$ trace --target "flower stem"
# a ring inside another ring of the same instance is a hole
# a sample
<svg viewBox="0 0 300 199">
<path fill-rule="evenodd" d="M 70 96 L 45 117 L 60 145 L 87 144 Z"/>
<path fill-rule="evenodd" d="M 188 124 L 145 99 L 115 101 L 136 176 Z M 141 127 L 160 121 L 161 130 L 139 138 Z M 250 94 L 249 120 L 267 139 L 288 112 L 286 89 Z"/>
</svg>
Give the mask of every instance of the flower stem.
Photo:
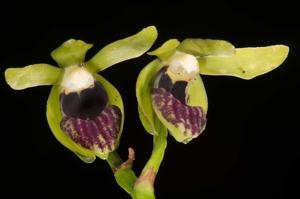
<svg viewBox="0 0 300 199">
<path fill-rule="evenodd" d="M 116 151 L 114 151 L 110 153 L 107 159 L 108 164 L 109 164 L 112 169 L 112 170 L 116 170 L 122 163 L 123 162 L 122 160 Z"/>
<path fill-rule="evenodd" d="M 154 187 L 154 183 L 156 175 L 159 169 L 161 163 L 163 159 L 165 150 L 167 145 L 167 130 L 163 129 L 158 135 L 153 136 L 153 148 L 152 153 L 148 161 L 142 171 L 138 179 L 135 174 L 131 168 L 132 166 L 132 162 L 134 159 L 134 153 L 133 149 L 129 148 L 129 155 L 127 161 L 123 162 L 119 155 L 115 151 L 110 153 L 108 157 L 107 161 L 114 173 L 115 178 L 120 187 L 122 187 L 132 198 L 137 199 L 155 199 Z"/>
<path fill-rule="evenodd" d="M 114 176 L 118 185 L 124 189 L 127 193 L 133 197 L 133 190 L 134 184 L 137 178 L 135 174 L 131 168 L 133 159 L 134 159 L 134 153 L 133 149 L 129 148 L 129 153 L 128 160 L 124 162 L 122 160 L 119 155 L 115 151 L 110 153 L 108 157 L 107 161 L 114 173 Z"/>
<path fill-rule="evenodd" d="M 154 135 L 153 140 L 153 148 L 152 153 L 150 158 L 146 164 L 139 177 L 136 181 L 134 187 L 134 199 L 155 199 L 154 187 L 154 183 L 156 175 L 159 169 L 159 168 L 164 156 L 165 150 L 167 146 L 167 131 L 164 127 L 158 135 Z"/>
</svg>

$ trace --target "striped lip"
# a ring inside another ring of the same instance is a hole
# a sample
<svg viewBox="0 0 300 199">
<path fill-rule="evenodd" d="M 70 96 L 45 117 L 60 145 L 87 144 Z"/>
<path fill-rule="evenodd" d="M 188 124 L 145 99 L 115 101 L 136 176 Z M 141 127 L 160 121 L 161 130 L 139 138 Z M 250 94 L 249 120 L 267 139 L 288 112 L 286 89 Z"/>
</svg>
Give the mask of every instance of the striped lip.
<svg viewBox="0 0 300 199">
<path fill-rule="evenodd" d="M 204 129 L 206 122 L 206 115 L 201 107 L 192 107 L 187 105 L 183 103 L 179 100 L 174 97 L 170 92 L 163 88 L 153 88 L 151 92 L 153 106 L 159 111 L 165 120 L 173 125 L 179 129 L 185 136 L 194 138 L 201 134 Z"/>
<path fill-rule="evenodd" d="M 103 153 L 112 151 L 115 149 L 117 141 L 121 126 L 121 119 L 122 115 L 121 111 L 118 107 L 113 105 L 114 106 L 109 106 L 105 107 L 99 115 L 92 119 L 84 119 L 72 117 L 64 116 L 60 124 L 63 131 L 75 142 L 85 148 L 98 152 Z"/>
<path fill-rule="evenodd" d="M 114 105 L 108 105 L 108 95 L 105 89 L 98 81 L 94 81 L 94 86 L 82 90 L 78 92 L 65 93 L 64 90 L 60 95 L 60 102 L 63 118 L 60 124 L 62 130 L 76 143 L 85 148 L 101 153 L 106 153 L 114 150 L 116 146 L 121 128 L 122 114 L 120 108 Z"/>
</svg>

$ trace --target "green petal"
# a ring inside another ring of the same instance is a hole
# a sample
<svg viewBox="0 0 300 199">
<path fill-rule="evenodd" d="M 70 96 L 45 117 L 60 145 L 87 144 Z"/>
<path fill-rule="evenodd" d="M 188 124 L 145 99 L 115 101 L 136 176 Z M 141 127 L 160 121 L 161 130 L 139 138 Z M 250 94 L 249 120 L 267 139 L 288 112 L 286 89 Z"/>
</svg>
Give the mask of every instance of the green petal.
<svg viewBox="0 0 300 199">
<path fill-rule="evenodd" d="M 120 132 L 119 132 L 116 144 L 116 150 L 118 147 L 119 143 L 123 128 L 124 122 L 124 107 L 121 95 L 120 94 L 116 88 L 109 82 L 104 78 L 101 76 L 97 74 L 94 74 L 95 79 L 100 82 L 103 87 L 104 87 L 108 95 L 108 100 L 110 105 L 114 105 L 118 107 L 121 111 L 122 115 L 121 125 L 120 128 Z M 103 159 L 107 159 L 107 155 L 109 154 L 103 154 L 105 155 L 101 157 L 101 153 L 100 155 L 96 154 L 99 157 Z"/>
<path fill-rule="evenodd" d="M 48 123 L 50 127 L 51 130 L 58 141 L 63 145 L 72 151 L 81 159 L 87 163 L 90 163 L 94 161 L 96 157 L 93 151 L 87 149 L 82 147 L 73 141 L 67 134 L 62 131 L 60 127 L 60 123 L 62 119 L 62 114 L 60 108 L 59 98 L 60 90 L 61 90 L 59 85 L 55 85 L 52 89 L 49 96 L 47 104 L 47 112 L 46 112 Z"/>
<path fill-rule="evenodd" d="M 145 53 L 153 44 L 157 37 L 157 29 L 153 26 L 149 26 L 138 33 L 132 36 L 114 42 L 106 46 L 99 51 L 92 59 L 87 62 L 88 68 L 91 72 L 96 72 L 101 71 L 113 65 L 126 60 L 138 57 Z"/>
<path fill-rule="evenodd" d="M 6 69 L 5 73 L 5 77 L 6 81 L 10 86 L 12 89 L 19 90 L 37 86 L 46 85 L 50 85 L 54 84 L 59 80 L 61 72 L 61 69 L 58 68 L 47 64 L 33 64 L 35 65 L 31 65 L 21 68 L 10 68 Z"/>
<path fill-rule="evenodd" d="M 150 55 L 154 55 L 156 56 L 162 60 L 166 60 L 175 52 L 177 47 L 180 43 L 177 39 L 171 39 L 167 41 L 162 45 L 162 46 L 158 48 L 153 51 L 146 53 Z"/>
<path fill-rule="evenodd" d="M 51 52 L 51 55 L 53 59 L 57 62 L 59 66 L 64 67 L 70 66 L 71 65 L 78 64 L 84 62 L 85 57 L 86 53 L 93 45 L 94 44 L 89 44 L 84 42 L 84 41 L 72 39 L 70 39 L 66 41 L 60 46 Z"/>
<path fill-rule="evenodd" d="M 195 56 L 201 57 L 210 55 L 227 56 L 233 55 L 235 51 L 235 47 L 232 44 L 228 42 L 223 40 L 203 39 L 185 39 L 184 42 L 183 40 L 177 49 L 186 53 L 191 54 Z"/>
<path fill-rule="evenodd" d="M 160 123 L 153 110 L 151 96 L 150 94 L 153 83 L 156 75 L 163 66 L 163 63 L 157 59 L 148 64 L 147 66 L 143 68 L 138 77 L 136 85 L 136 92 L 140 117 L 141 120 L 147 132 L 151 133 L 152 134 L 157 134 L 159 131 L 160 127 Z"/>
<path fill-rule="evenodd" d="M 229 57 L 211 56 L 200 58 L 198 59 L 200 67 L 200 73 L 206 75 L 225 75 L 234 76 L 245 79 L 250 79 L 255 77 L 266 73 L 276 68 L 283 63 L 287 56 L 289 51 L 289 47 L 284 45 L 272 45 L 274 46 L 251 48 L 237 48 L 235 54 Z"/>
</svg>

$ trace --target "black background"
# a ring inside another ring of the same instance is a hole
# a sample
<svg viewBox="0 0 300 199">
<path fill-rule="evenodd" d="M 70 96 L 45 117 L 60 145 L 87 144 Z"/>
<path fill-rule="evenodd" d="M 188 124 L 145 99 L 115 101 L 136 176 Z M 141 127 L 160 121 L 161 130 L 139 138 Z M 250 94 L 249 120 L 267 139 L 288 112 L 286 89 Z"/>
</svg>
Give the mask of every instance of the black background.
<svg viewBox="0 0 300 199">
<path fill-rule="evenodd" d="M 85 164 L 56 140 L 49 129 L 45 116 L 46 102 L 51 87 L 39 87 L 18 91 L 11 90 L 4 81 L 3 74 L 6 67 L 19 67 L 35 63 L 54 63 L 49 52 L 71 37 L 95 44 L 93 49 L 88 52 L 87 59 L 108 43 L 133 34 L 149 25 L 156 25 L 159 35 L 153 49 L 168 39 L 175 38 L 182 40 L 189 37 L 200 38 L 225 39 L 231 42 L 237 47 L 260 46 L 275 44 L 285 44 L 290 46 L 290 54 L 282 66 L 267 74 L 248 81 L 232 77 L 223 77 L 203 76 L 209 101 L 208 124 L 205 133 L 187 145 L 175 142 L 173 138 L 169 137 L 167 150 L 155 184 L 157 198 L 286 198 L 299 198 L 299 168 L 300 164 L 299 129 L 299 87 L 300 77 L 299 54 L 299 18 L 296 4 L 285 1 L 276 2 L 250 1 L 172 1 L 163 3 L 158 1 L 136 2 L 125 1 L 63 2 L 38 2 L 31 4 L 10 1 L 2 4 L 0 13 L 1 55 L 0 63 L 1 73 L 1 131 L 0 142 L 1 150 L 0 193 L 13 195 L 19 194 L 36 198 L 67 196 L 68 198 L 83 195 L 87 198 L 129 198 L 125 192 L 117 186 L 107 163 L 99 159 L 92 164 Z M 123 97 L 126 114 L 125 124 L 119 152 L 124 159 L 127 155 L 127 148 L 131 145 L 136 151 L 135 171 L 140 172 L 151 153 L 152 139 L 144 130 L 139 120 L 135 95 L 135 81 L 140 70 L 154 58 L 146 56 L 118 64 L 100 73 L 117 87 Z"/>
</svg>

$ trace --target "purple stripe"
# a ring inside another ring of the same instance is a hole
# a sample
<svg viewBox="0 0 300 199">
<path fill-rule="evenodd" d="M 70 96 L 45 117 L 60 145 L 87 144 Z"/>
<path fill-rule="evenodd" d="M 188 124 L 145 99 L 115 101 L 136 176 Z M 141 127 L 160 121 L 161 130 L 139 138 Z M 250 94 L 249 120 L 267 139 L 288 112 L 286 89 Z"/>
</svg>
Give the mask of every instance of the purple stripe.
<svg viewBox="0 0 300 199">
<path fill-rule="evenodd" d="M 198 120 L 197 115 L 197 110 L 196 110 L 193 108 L 189 108 L 189 112 L 190 114 L 189 118 L 191 125 L 192 123 L 191 127 L 191 131 L 193 135 L 197 132 L 198 129 L 196 128 L 198 128 L 197 121 Z"/>
<path fill-rule="evenodd" d="M 107 127 L 107 124 L 105 124 L 100 116 L 98 116 L 96 120 L 96 122 L 99 126 L 98 125 L 99 131 L 102 137 L 105 141 L 107 145 L 111 148 L 113 144 L 113 142 L 112 144 L 113 139 L 110 135 L 109 130 Z"/>
<path fill-rule="evenodd" d="M 96 120 L 94 120 L 99 130 L 99 134 L 101 134 L 103 138 L 107 143 L 107 144 L 111 146 L 112 144 L 113 137 L 111 137 L 110 133 L 106 133 L 109 131 L 107 127 L 107 124 L 104 123 L 101 117 L 102 116 L 98 116 L 98 117 L 94 119 Z"/>
<path fill-rule="evenodd" d="M 180 125 L 178 124 L 183 124 L 185 129 L 182 133 L 187 133 L 187 130 L 190 129 L 192 134 L 192 135 L 199 134 L 206 121 L 205 115 L 202 110 L 201 107 L 194 107 L 188 106 L 184 104 L 174 97 L 171 93 L 167 92 L 164 88 L 153 88 L 151 92 L 153 105 L 161 112 L 163 117 L 169 122 L 176 126 Z M 170 105 L 167 104 L 171 101 Z"/>
<path fill-rule="evenodd" d="M 117 133 L 120 129 L 121 119 L 121 112 L 116 106 L 112 106 L 110 109 L 111 115 L 109 116 L 113 117 L 110 119 L 114 122 L 111 124 L 112 130 L 113 128 L 112 134 L 113 132 L 112 136 L 115 138 L 117 137 Z"/>
<path fill-rule="evenodd" d="M 170 100 L 172 102 L 171 109 L 174 115 L 174 120 L 177 124 L 178 121 L 179 113 L 179 111 L 177 107 L 176 101 Z M 170 115 L 172 115 L 171 113 Z"/>
<path fill-rule="evenodd" d="M 96 117 L 93 120 L 68 117 L 64 117 L 61 122 L 61 129 L 75 142 L 85 148 L 91 149 L 92 150 L 99 150 L 103 151 L 107 149 L 111 151 L 115 148 L 116 139 L 118 135 L 121 123 L 121 119 L 122 115 L 120 109 L 115 106 L 108 106 Z M 104 139 L 99 139 L 98 136 L 100 136 Z M 96 149 L 94 145 L 98 145 L 97 149 Z"/>
<path fill-rule="evenodd" d="M 206 115 L 205 115 L 203 110 L 200 106 L 200 112 L 202 117 L 201 117 L 200 121 L 200 125 L 201 129 L 204 128 L 206 121 Z"/>
<path fill-rule="evenodd" d="M 102 137 L 105 141 L 105 145 L 108 146 L 109 150 L 112 150 L 111 144 L 109 143 L 107 139 L 103 138 L 105 137 L 103 136 L 102 135 L 101 131 L 96 124 L 96 122 L 94 121 L 92 121 L 91 124 L 95 130 L 96 133 L 97 131 L 97 135 L 98 135 L 102 136 Z M 103 146 L 101 142 L 100 143 L 98 136 L 97 138 L 98 144 L 101 149 L 103 150 L 105 146 Z"/>
<path fill-rule="evenodd" d="M 191 129 L 191 125 L 192 125 L 191 121 L 189 119 L 189 111 L 188 107 L 183 107 L 182 115 L 183 115 L 185 125 L 187 129 Z"/>
<path fill-rule="evenodd" d="M 108 128 L 108 131 L 107 131 L 110 137 L 115 138 L 115 134 L 117 131 L 117 126 L 118 126 L 116 122 L 115 121 L 114 113 L 112 107 L 108 108 L 110 109 L 105 110 L 105 113 L 103 114 L 106 114 L 109 122 L 106 124 Z"/>
<path fill-rule="evenodd" d="M 75 138 L 72 133 L 72 130 L 70 124 L 71 124 L 68 118 L 63 118 L 63 119 L 60 124 L 61 125 L 61 129 L 70 137 L 73 139 L 75 139 Z"/>
<path fill-rule="evenodd" d="M 93 143 L 93 138 L 90 133 L 89 130 L 89 123 L 84 120 L 76 119 L 79 120 L 80 120 L 82 128 L 81 132 L 82 136 L 85 141 L 90 147 L 92 150 L 93 146 L 94 142 Z"/>
<path fill-rule="evenodd" d="M 87 133 L 93 145 L 97 145 L 101 150 L 103 150 L 105 146 L 100 142 L 98 137 L 99 133 L 99 130 L 95 128 L 93 124 L 94 122 L 91 120 L 86 120 L 85 122 L 87 126 Z M 94 149 L 94 146 L 93 147 Z"/>
<path fill-rule="evenodd" d="M 195 122 L 196 118 L 195 113 L 193 108 L 187 108 L 189 113 L 189 115 L 188 119 L 191 125 L 191 129 L 192 133 L 193 133 L 195 129 L 194 130 L 195 126 Z"/>
<path fill-rule="evenodd" d="M 85 122 L 83 121 L 85 120 L 77 119 L 76 120 L 78 127 L 79 128 L 75 130 L 78 132 L 78 133 L 82 141 L 83 142 L 84 142 L 86 147 L 90 149 L 94 148 L 93 147 L 93 144 L 90 137 L 88 133 L 88 130 Z"/>
</svg>

